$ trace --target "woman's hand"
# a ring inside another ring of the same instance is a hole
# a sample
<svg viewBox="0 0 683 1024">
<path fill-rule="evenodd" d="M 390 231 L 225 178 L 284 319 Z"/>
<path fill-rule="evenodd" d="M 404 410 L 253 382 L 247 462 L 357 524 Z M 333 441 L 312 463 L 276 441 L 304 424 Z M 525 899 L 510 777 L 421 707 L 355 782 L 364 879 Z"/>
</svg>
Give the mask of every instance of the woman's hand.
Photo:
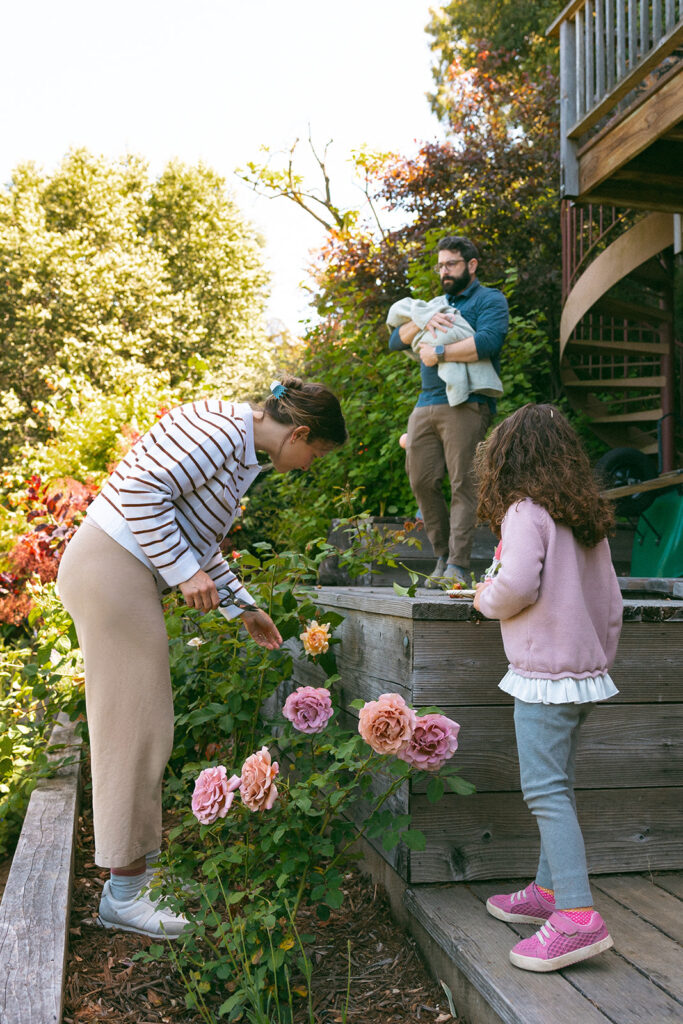
<svg viewBox="0 0 683 1024">
<path fill-rule="evenodd" d="M 220 600 L 216 586 L 212 578 L 204 570 L 200 570 L 189 579 L 179 584 L 180 589 L 188 607 L 206 611 L 217 608 Z"/>
<path fill-rule="evenodd" d="M 487 587 L 491 585 L 492 580 L 486 580 L 488 581 L 483 581 L 476 584 L 476 593 L 473 600 L 473 607 L 481 613 L 480 604 L 480 597 L 483 590 Z"/>
<path fill-rule="evenodd" d="M 245 627 L 254 641 L 260 646 L 270 649 L 277 649 L 282 645 L 283 641 L 281 636 L 270 616 L 260 608 L 254 611 L 244 611 L 242 618 Z"/>
</svg>

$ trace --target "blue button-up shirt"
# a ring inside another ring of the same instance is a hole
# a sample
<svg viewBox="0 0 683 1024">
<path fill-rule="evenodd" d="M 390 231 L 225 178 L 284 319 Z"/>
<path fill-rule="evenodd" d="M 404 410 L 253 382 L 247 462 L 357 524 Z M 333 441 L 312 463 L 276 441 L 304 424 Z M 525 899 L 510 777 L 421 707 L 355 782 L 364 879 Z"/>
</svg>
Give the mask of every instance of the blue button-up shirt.
<svg viewBox="0 0 683 1024">
<path fill-rule="evenodd" d="M 450 305 L 457 308 L 473 329 L 473 335 L 479 359 L 489 358 L 497 372 L 500 373 L 500 354 L 509 325 L 509 314 L 507 300 L 500 290 L 484 286 L 475 278 L 463 292 L 454 296 L 446 296 Z M 437 366 L 426 366 L 420 361 L 421 389 L 416 405 L 448 404 L 445 382 L 439 377 Z M 411 348 L 401 341 L 398 327 L 390 335 L 389 348 L 393 351 L 403 351 Z M 495 400 L 483 395 L 472 394 L 469 401 L 487 402 L 494 413 L 496 406 Z"/>
</svg>

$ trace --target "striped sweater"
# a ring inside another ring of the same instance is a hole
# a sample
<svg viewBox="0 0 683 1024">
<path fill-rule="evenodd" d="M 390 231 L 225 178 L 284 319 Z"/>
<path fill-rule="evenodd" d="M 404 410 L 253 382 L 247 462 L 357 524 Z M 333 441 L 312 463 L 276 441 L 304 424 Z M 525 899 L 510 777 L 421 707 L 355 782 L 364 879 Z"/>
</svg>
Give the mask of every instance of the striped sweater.
<svg viewBox="0 0 683 1024">
<path fill-rule="evenodd" d="M 207 399 L 180 406 L 165 414 L 132 448 L 113 472 L 88 510 L 88 518 L 155 572 L 170 587 L 186 581 L 200 569 L 208 573 L 220 589 L 230 590 L 235 597 L 254 603 L 221 554 L 220 545 L 239 510 L 241 498 L 260 471 L 254 448 L 252 411 L 248 405 Z M 240 613 L 238 609 L 228 609 L 227 618 Z"/>
</svg>

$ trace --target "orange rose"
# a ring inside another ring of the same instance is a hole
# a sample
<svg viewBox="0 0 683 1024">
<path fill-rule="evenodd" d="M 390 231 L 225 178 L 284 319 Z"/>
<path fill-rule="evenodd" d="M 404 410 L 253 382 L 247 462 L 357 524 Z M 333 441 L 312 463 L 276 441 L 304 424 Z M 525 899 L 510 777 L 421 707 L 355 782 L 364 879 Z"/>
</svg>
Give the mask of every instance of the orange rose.
<svg viewBox="0 0 683 1024">
<path fill-rule="evenodd" d="M 382 754 L 394 754 L 411 739 L 417 721 L 415 712 L 407 706 L 402 697 L 397 694 L 383 694 L 375 701 L 367 702 L 360 712 L 359 719 L 359 732 L 364 741 L 376 752 Z"/>
<path fill-rule="evenodd" d="M 242 768 L 240 790 L 243 803 L 252 811 L 259 811 L 272 808 L 278 796 L 278 792 L 274 781 L 279 771 L 278 762 L 271 763 L 271 755 L 267 748 L 263 748 L 246 759 Z"/>
<path fill-rule="evenodd" d="M 315 656 L 326 652 L 329 648 L 329 624 L 319 624 L 315 619 L 309 623 L 307 628 L 300 636 L 305 652 L 310 655 Z"/>
</svg>

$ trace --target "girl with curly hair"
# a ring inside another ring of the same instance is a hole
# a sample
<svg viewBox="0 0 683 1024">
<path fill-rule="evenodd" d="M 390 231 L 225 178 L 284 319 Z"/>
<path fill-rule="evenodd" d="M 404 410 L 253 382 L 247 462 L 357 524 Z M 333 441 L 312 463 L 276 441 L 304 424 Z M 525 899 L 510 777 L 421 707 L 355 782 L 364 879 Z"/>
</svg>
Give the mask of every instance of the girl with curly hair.
<svg viewBox="0 0 683 1024">
<path fill-rule="evenodd" d="M 499 619 L 509 669 L 499 686 L 514 697 L 514 717 L 523 797 L 539 824 L 541 850 L 536 879 L 517 893 L 489 897 L 486 910 L 500 920 L 541 924 L 535 935 L 518 943 L 509 954 L 513 965 L 531 971 L 552 971 L 596 955 L 614 944 L 602 918 L 593 908 L 583 839 L 578 822 L 573 788 L 578 734 L 593 704 L 618 692 L 608 673 L 615 657 L 622 620 L 622 599 L 607 540 L 614 521 L 611 505 L 602 497 L 581 440 L 563 415 L 550 405 L 526 405 L 498 425 L 478 450 L 476 463 L 480 480 L 479 515 L 501 538 L 498 573 L 478 586 L 473 606 L 488 618 Z"/>
</svg>

